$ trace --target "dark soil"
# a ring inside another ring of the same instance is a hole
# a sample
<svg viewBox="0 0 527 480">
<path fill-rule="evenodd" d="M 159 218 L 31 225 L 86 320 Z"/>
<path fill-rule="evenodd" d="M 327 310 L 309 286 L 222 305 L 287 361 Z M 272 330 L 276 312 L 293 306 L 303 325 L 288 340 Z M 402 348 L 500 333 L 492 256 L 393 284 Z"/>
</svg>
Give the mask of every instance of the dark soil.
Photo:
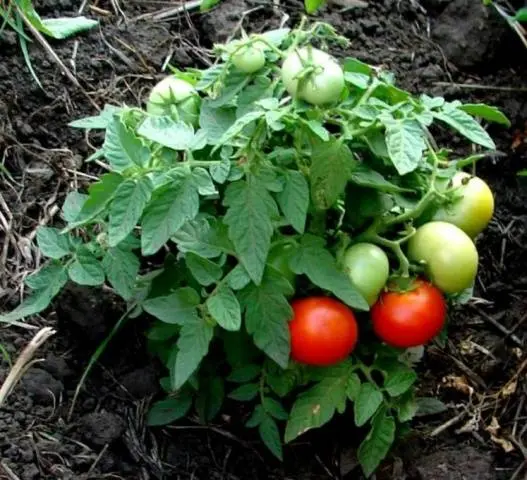
<svg viewBox="0 0 527 480">
<path fill-rule="evenodd" d="M 475 300 L 453 312 L 450 338 L 446 345 L 429 347 L 421 368 L 421 393 L 439 396 L 449 407 L 447 412 L 418 421 L 377 474 L 378 478 L 442 480 L 522 479 L 527 475 L 527 353 L 527 187 L 516 173 L 527 166 L 524 144 L 527 116 L 526 51 L 502 21 L 476 0 L 377 0 L 362 8 L 325 7 L 319 16 L 353 41 L 347 54 L 393 70 L 403 88 L 468 101 L 483 101 L 500 107 L 514 123 L 510 129 L 491 127 L 499 152 L 479 170 L 496 191 L 496 216 L 479 243 L 481 265 Z M 158 390 L 158 368 L 144 349 L 140 325 L 131 326 L 116 337 L 100 365 L 94 369 L 70 416 L 74 390 L 93 350 L 118 319 L 123 307 L 105 292 L 89 292 L 75 288 L 64 293 L 47 317 L 35 320 L 58 331 L 40 352 L 45 361 L 31 368 L 0 411 L 0 479 L 263 479 L 361 479 L 355 456 L 353 432 L 346 422 L 338 420 L 287 449 L 284 465 L 271 458 L 253 435 L 238 427 L 239 421 L 226 415 L 209 428 L 199 425 L 191 418 L 170 429 L 146 429 L 143 417 Z M 97 166 L 81 164 L 99 139 L 66 126 L 73 119 L 93 114 L 106 103 L 139 103 L 167 60 L 178 67 L 205 66 L 209 60 L 207 49 L 231 35 L 242 24 L 250 32 L 278 26 L 287 13 L 290 26 L 303 14 L 301 1 L 287 0 L 274 7 L 271 2 L 226 0 L 209 14 L 183 14 L 168 21 L 155 23 L 147 15 L 164 3 L 132 0 L 88 2 L 84 13 L 101 20 L 101 28 L 66 41 L 52 43 L 55 50 L 80 81 L 82 90 L 72 85 L 36 42 L 29 49 L 33 65 L 46 91 L 40 90 L 26 68 L 15 34 L 6 31 L 0 38 L 0 159 L 8 174 L 0 170 L 0 310 L 8 310 L 19 302 L 23 277 L 41 264 L 32 242 L 38 224 L 53 223 L 65 195 L 97 173 Z M 13 360 L 31 338 L 31 331 L 2 327 L 0 341 Z M 42 16 L 74 15 L 82 2 L 43 0 L 35 4 Z M 449 147 L 462 151 L 465 143 L 456 138 L 448 138 Z M 8 361 L 0 361 L 0 384 L 9 369 Z"/>
</svg>

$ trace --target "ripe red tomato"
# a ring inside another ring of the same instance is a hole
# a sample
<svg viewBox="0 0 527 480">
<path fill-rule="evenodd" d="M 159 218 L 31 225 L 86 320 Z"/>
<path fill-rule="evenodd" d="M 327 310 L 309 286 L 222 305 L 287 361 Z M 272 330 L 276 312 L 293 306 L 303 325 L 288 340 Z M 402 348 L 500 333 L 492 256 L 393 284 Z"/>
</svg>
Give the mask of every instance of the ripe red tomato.
<svg viewBox="0 0 527 480">
<path fill-rule="evenodd" d="M 429 283 L 422 280 L 416 280 L 411 290 L 403 292 L 384 292 L 371 310 L 371 317 L 375 334 L 388 345 L 401 348 L 407 348 L 426 344 L 440 332 L 445 322 L 447 310 L 446 303 L 441 291 Z"/>
<path fill-rule="evenodd" d="M 321 297 L 312 297 L 296 300 L 292 303 L 293 317 L 289 324 L 291 336 L 291 356 L 295 361 L 311 365 L 324 366 L 335 364 L 345 359 L 352 351 L 357 343 L 358 327 L 354 314 L 346 305 L 334 299 L 320 296 Z"/>
</svg>

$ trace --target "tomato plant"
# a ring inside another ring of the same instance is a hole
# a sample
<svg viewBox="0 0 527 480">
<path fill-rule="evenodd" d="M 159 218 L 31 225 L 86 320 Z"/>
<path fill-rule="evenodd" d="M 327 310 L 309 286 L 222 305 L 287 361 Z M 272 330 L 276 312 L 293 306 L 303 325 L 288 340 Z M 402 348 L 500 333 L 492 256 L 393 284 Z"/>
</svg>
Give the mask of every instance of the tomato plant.
<svg viewBox="0 0 527 480">
<path fill-rule="evenodd" d="M 455 198 L 448 204 L 439 209 L 434 216 L 434 220 L 446 221 L 457 226 L 473 238 L 480 234 L 488 225 L 494 213 L 494 197 L 491 190 L 485 181 L 478 177 L 475 177 L 465 172 L 459 172 L 454 175 L 451 184 L 451 188 L 455 190 Z"/>
<path fill-rule="evenodd" d="M 371 317 L 374 331 L 378 337 L 391 346 L 401 348 L 408 348 L 426 344 L 440 333 L 445 323 L 446 317 L 446 302 L 441 292 L 431 284 L 422 280 L 416 280 L 412 286 L 405 291 L 387 291 L 382 294 L 377 303 L 371 308 Z"/>
<path fill-rule="evenodd" d="M 424 342 L 438 329 L 440 308 L 423 310 L 434 299 L 441 305 L 437 292 L 425 282 L 405 294 L 382 293 L 390 277 L 407 284 L 416 271 L 446 294 L 458 292 L 474 282 L 479 255 L 470 237 L 453 223 L 419 220 L 439 205 L 455 204 L 456 189 L 445 186 L 459 165 L 472 163 L 471 157 L 452 162 L 447 149 L 436 148 L 430 132 L 443 125 L 472 142 L 471 150 L 495 150 L 494 142 L 473 116 L 499 121 L 505 117 L 492 107 L 411 94 L 397 87 L 389 72 L 348 57 L 338 61 L 329 53 L 336 45 L 344 52 L 349 43 L 328 24 L 303 20 L 299 26 L 249 35 L 212 49 L 217 58 L 209 68 L 178 71 L 153 89 L 147 107 L 107 105 L 98 115 L 70 122 L 71 128 L 98 129 L 105 137 L 92 154 L 106 169 L 90 187 L 68 193 L 55 226 L 40 226 L 35 239 L 46 264 L 25 280 L 31 295 L 0 321 L 13 323 L 45 310 L 68 282 L 110 291 L 125 301 L 127 309 L 113 331 L 124 328 L 128 319 L 140 316 L 151 321 L 146 344 L 165 366 L 166 375 L 161 381 L 165 395 L 153 404 L 147 419 L 150 426 L 171 423 L 192 412 L 205 424 L 219 415 L 225 402 L 247 402 L 247 428 L 257 428 L 264 443 L 279 460 L 284 456 L 283 446 L 351 407 L 355 424 L 368 430 L 356 455 L 367 477 L 375 471 L 396 440 L 399 426 L 410 421 L 418 408 L 413 387 L 418 377 L 399 350 L 371 341 L 359 328 L 370 320 L 395 321 L 412 331 L 406 342 Z M 421 311 L 427 325 L 419 330 L 403 312 Z M 239 55 L 265 50 L 265 61 Z M 104 348 L 99 348 L 89 364 L 93 365 Z"/>
<path fill-rule="evenodd" d="M 347 358 L 357 343 L 358 327 L 354 314 L 346 305 L 331 298 L 323 297 L 309 297 L 294 301 L 292 305 L 293 317 L 289 324 L 291 335 L 291 357 L 295 360 L 302 363 L 319 366 L 333 365 Z"/>
</svg>

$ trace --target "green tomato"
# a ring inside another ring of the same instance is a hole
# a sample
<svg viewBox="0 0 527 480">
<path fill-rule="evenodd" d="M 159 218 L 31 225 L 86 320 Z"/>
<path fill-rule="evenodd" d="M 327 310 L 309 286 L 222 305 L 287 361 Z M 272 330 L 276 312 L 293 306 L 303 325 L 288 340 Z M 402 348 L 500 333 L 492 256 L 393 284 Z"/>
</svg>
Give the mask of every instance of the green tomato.
<svg viewBox="0 0 527 480">
<path fill-rule="evenodd" d="M 323 51 L 313 48 L 302 48 L 289 54 L 282 64 L 281 72 L 282 80 L 286 89 L 291 96 L 302 99 L 314 105 L 322 105 L 331 103 L 338 100 L 344 88 L 345 83 L 343 70 L 333 57 Z M 299 81 L 297 77 L 308 64 L 312 65 L 316 70 L 303 79 L 299 89 Z"/>
<path fill-rule="evenodd" d="M 494 199 L 493 194 L 487 183 L 478 177 L 474 177 L 465 172 L 457 172 L 452 179 L 452 186 L 458 189 L 455 193 L 457 197 L 452 204 L 445 206 L 439 209 L 434 216 L 433 220 L 443 221 L 451 223 L 462 229 L 468 235 L 473 238 L 480 234 L 488 225 L 494 213 Z"/>
<path fill-rule="evenodd" d="M 439 221 L 432 221 L 418 228 L 414 236 L 408 242 L 408 256 L 411 261 L 418 263 L 424 262 L 426 272 L 433 284 L 447 294 L 453 294 L 458 293 L 472 286 L 477 275 L 479 256 L 476 248 L 471 238 L 458 227 L 450 223 Z"/>
<path fill-rule="evenodd" d="M 236 54 L 232 56 L 232 62 L 237 68 L 243 72 L 248 73 L 253 73 L 259 70 L 264 66 L 266 61 L 265 54 L 261 49 L 254 46 L 248 46 L 241 49 Z"/>
<path fill-rule="evenodd" d="M 370 306 L 374 304 L 387 281 L 389 276 L 389 261 L 385 252 L 379 246 L 369 243 L 357 243 L 346 250 L 341 260 L 341 267 L 348 276 L 353 284 L 366 300 Z"/>
<path fill-rule="evenodd" d="M 290 244 L 279 244 L 272 248 L 268 255 L 267 264 L 271 266 L 276 270 L 294 287 L 296 275 L 289 267 L 289 261 L 296 249 Z"/>
<path fill-rule="evenodd" d="M 197 92 L 191 84 L 183 80 L 173 76 L 168 76 L 154 86 L 148 98 L 146 110 L 150 115 L 163 116 L 170 116 L 195 126 L 199 124 L 199 115 L 201 100 Z"/>
</svg>

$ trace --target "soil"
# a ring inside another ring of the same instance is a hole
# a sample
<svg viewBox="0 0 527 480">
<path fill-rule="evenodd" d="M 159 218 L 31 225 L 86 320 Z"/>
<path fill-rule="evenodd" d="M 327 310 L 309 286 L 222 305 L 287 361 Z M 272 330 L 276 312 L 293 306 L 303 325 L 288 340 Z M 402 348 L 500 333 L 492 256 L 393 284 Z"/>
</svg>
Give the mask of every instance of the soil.
<svg viewBox="0 0 527 480">
<path fill-rule="evenodd" d="M 429 347 L 419 373 L 421 394 L 438 395 L 449 407 L 446 412 L 418 420 L 377 473 L 377 478 L 442 480 L 522 479 L 527 475 L 527 353 L 527 187 L 517 173 L 527 167 L 524 143 L 527 124 L 526 53 L 520 41 L 494 12 L 474 0 L 382 0 L 362 2 L 335 0 L 317 15 L 353 41 L 349 50 L 341 53 L 393 70 L 402 88 L 464 101 L 482 101 L 499 107 L 512 119 L 512 128 L 490 127 L 499 149 L 478 171 L 490 183 L 496 195 L 496 215 L 478 244 L 482 259 L 475 300 L 451 313 L 451 335 L 445 345 Z M 34 322 L 55 328 L 57 332 L 40 351 L 43 361 L 31 367 L 0 411 L 0 479 L 299 479 L 361 479 L 355 455 L 353 431 L 339 419 L 287 448 L 283 465 L 272 459 L 251 432 L 244 431 L 231 416 L 225 415 L 212 426 L 201 426 L 191 417 L 172 428 L 149 429 L 144 426 L 145 413 L 158 392 L 159 369 L 146 352 L 139 324 L 128 327 L 113 340 L 112 347 L 93 371 L 70 413 L 76 386 L 92 352 L 118 319 L 123 307 L 107 293 L 70 288 L 56 301 L 54 310 Z M 213 43 L 224 40 L 242 26 L 249 32 L 275 27 L 285 20 L 292 26 L 303 15 L 301 1 L 225 0 L 210 13 L 185 13 L 164 21 L 154 21 L 151 14 L 172 2 L 114 1 L 84 2 L 84 14 L 100 19 L 100 28 L 65 41 L 52 42 L 52 47 L 80 82 L 80 89 L 64 76 L 36 41 L 30 45 L 31 63 L 45 90 L 39 88 L 27 69 L 14 32 L 0 34 L 0 161 L 0 269 L 0 310 L 8 310 L 20 302 L 22 279 L 42 262 L 32 243 L 37 225 L 53 223 L 67 191 L 86 184 L 99 167 L 81 163 L 101 138 L 67 127 L 70 120 L 94 114 L 106 104 L 139 103 L 168 60 L 177 67 L 206 66 Z M 0 343 L 14 360 L 34 333 L 19 328 L 1 328 Z M 42 17 L 75 15 L 83 1 L 45 0 L 34 2 Z M 462 151 L 466 143 L 452 137 L 446 139 L 451 149 Z M 0 384 L 10 366 L 5 358 L 0 364 Z"/>
</svg>

